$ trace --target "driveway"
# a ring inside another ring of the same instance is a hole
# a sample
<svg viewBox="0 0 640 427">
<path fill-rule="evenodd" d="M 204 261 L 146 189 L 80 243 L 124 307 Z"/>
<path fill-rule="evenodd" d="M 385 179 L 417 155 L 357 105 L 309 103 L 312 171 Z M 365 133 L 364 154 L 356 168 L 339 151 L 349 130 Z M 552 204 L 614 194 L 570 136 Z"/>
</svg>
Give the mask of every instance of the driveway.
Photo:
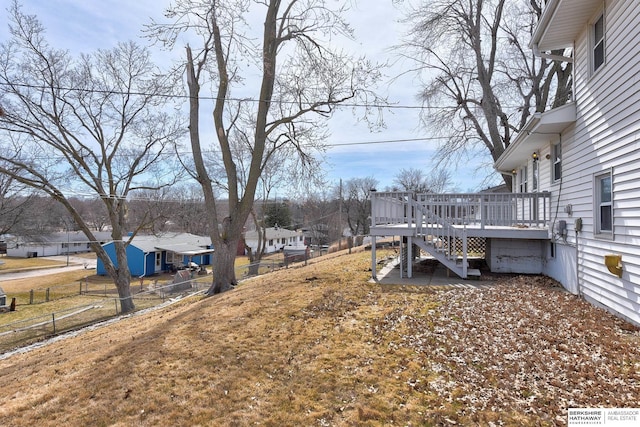
<svg viewBox="0 0 640 427">
<path fill-rule="evenodd" d="M 41 268 L 13 272 L 1 273 L 0 271 L 0 280 L 4 281 L 27 278 L 72 271 L 85 269 L 94 274 L 96 267 L 96 260 L 88 259 L 80 257 L 75 257 L 71 255 L 69 258 L 69 266 L 64 265 L 59 267 Z M 67 262 L 67 255 L 59 256 L 43 257 L 43 258 L 65 263 Z"/>
</svg>

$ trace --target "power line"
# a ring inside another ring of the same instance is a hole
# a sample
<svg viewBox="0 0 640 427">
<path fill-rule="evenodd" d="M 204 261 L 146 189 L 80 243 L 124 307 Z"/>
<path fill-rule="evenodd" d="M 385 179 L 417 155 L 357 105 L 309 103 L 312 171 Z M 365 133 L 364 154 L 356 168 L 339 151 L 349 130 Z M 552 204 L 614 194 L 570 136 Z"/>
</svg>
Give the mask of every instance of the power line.
<svg viewBox="0 0 640 427">
<path fill-rule="evenodd" d="M 444 138 L 438 137 L 424 137 L 420 138 L 415 138 L 397 139 L 387 140 L 365 141 L 345 143 L 340 143 L 326 144 L 325 147 L 339 147 L 343 146 L 364 145 L 384 144 L 389 143 L 412 142 L 417 142 L 435 140 L 441 140 Z"/>
<path fill-rule="evenodd" d="M 352 142 L 340 142 L 323 144 L 323 147 L 330 148 L 364 145 L 390 144 L 408 142 L 417 142 L 438 141 L 444 139 L 441 137 L 421 137 L 417 138 L 404 138 L 381 140 L 358 141 Z M 59 159 L 63 160 L 67 158 L 62 155 L 47 155 L 35 156 L 31 155 L 29 159 Z M 171 150 L 160 153 L 154 153 L 154 157 L 175 157 L 176 153 Z M 139 154 L 131 153 L 117 153 L 110 157 L 125 158 L 137 157 Z M 215 150 L 202 150 L 202 154 L 213 154 L 218 152 Z M 189 155 L 193 152 L 189 150 L 180 150 L 180 154 Z"/>
<path fill-rule="evenodd" d="M 37 85 L 22 83 L 14 83 L 0 82 L 0 86 L 18 87 L 41 90 L 72 91 L 79 92 L 118 95 L 153 96 L 166 98 L 187 99 L 192 98 L 186 94 L 149 93 L 140 91 L 123 91 L 104 89 L 93 89 L 75 88 L 60 86 L 51 86 Z M 373 108 L 405 110 L 443 110 L 447 109 L 454 110 L 459 108 L 458 106 L 436 105 L 409 105 L 397 104 L 375 103 L 370 104 L 366 103 L 336 103 L 331 106 L 336 107 L 361 108 Z M 228 101 L 253 103 L 268 102 L 275 104 L 283 104 L 300 105 L 300 101 L 270 100 L 264 100 L 252 98 L 244 98 L 230 97 L 224 98 L 213 96 L 197 96 L 201 100 L 215 100 L 224 99 Z M 507 109 L 516 108 L 522 108 L 522 106 L 503 106 Z M 311 102 L 307 102 L 308 107 L 316 103 Z"/>
<path fill-rule="evenodd" d="M 65 91 L 73 91 L 77 92 L 116 95 L 155 96 L 165 98 L 190 99 L 191 95 L 183 94 L 149 93 L 138 91 L 124 91 L 101 89 L 89 89 L 75 88 L 60 86 L 53 86 L 35 85 L 23 83 L 14 83 L 0 82 L 0 86 L 20 87 L 29 89 Z M 379 108 L 402 109 L 414 109 L 418 110 L 427 109 L 435 109 L 454 108 L 452 107 L 424 106 L 412 105 L 375 104 L 355 103 L 335 103 L 334 107 L 339 106 L 353 108 Z M 283 104 L 300 105 L 299 101 L 272 100 L 268 101 L 252 98 L 246 98 L 228 97 L 224 98 L 213 96 L 197 96 L 201 100 L 215 100 L 224 99 L 228 101 L 253 103 L 268 102 L 275 104 Z M 307 102 L 310 107 L 314 102 Z"/>
</svg>

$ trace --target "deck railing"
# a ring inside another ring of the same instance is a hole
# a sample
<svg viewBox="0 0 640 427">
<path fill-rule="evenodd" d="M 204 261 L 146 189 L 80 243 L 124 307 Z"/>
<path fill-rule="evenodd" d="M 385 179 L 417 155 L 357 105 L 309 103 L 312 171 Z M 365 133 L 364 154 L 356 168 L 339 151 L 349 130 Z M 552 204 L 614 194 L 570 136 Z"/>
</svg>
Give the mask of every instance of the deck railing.
<svg viewBox="0 0 640 427">
<path fill-rule="evenodd" d="M 372 210 L 371 221 L 372 226 L 405 224 L 409 227 L 431 221 L 428 217 L 419 212 L 427 212 L 445 220 L 452 225 L 463 225 L 484 227 L 489 226 L 533 227 L 548 227 L 550 219 L 550 192 L 532 193 L 497 193 L 415 194 L 411 192 L 371 192 L 371 206 Z M 415 208 L 416 203 L 421 209 Z"/>
</svg>

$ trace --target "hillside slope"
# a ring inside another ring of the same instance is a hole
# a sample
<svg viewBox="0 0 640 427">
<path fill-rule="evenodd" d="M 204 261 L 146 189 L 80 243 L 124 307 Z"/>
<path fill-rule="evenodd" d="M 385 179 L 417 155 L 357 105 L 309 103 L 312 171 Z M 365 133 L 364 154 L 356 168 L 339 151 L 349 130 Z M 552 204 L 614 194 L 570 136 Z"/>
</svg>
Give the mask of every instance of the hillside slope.
<svg viewBox="0 0 640 427">
<path fill-rule="evenodd" d="M 548 278 L 524 277 L 497 282 L 493 287 L 470 289 L 382 286 L 369 283 L 370 252 L 333 256 L 306 267 L 283 270 L 246 282 L 234 290 L 215 297 L 191 299 L 142 316 L 134 317 L 0 361 L 0 426 L 50 426 L 261 425 L 283 426 L 318 425 L 483 425 L 493 422 L 509 425 L 565 425 L 567 407 L 634 407 L 640 399 L 640 339 L 636 329 L 554 286 Z"/>
</svg>

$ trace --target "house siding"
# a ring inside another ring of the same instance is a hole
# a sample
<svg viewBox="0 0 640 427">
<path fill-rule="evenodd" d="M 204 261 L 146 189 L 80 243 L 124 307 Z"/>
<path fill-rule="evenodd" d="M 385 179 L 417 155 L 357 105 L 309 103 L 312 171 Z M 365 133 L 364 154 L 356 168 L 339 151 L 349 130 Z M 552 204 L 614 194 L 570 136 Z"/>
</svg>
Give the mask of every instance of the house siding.
<svg viewBox="0 0 640 427">
<path fill-rule="evenodd" d="M 290 246 L 301 249 L 305 248 L 304 236 L 301 232 L 280 228 L 281 229 L 267 228 L 266 233 L 266 242 L 264 252 L 265 254 L 277 252 L 283 250 L 285 247 Z M 246 245 L 254 252 L 258 249 L 258 239 L 256 231 L 246 232 L 244 237 Z M 270 241 L 273 244 L 269 244 Z"/>
<path fill-rule="evenodd" d="M 108 243 L 104 245 L 103 244 L 103 248 L 108 255 L 111 260 L 112 260 L 117 267 L 117 262 L 115 254 L 115 247 L 113 243 Z M 96 271 L 96 275 L 106 275 L 107 273 L 104 263 L 101 258 L 97 258 Z"/>
<path fill-rule="evenodd" d="M 547 259 L 545 273 L 559 280 L 572 292 L 582 294 L 587 300 L 640 325 L 640 178 L 640 67 L 640 54 L 636 43 L 640 38 L 640 2 L 627 2 L 619 0 L 606 2 L 605 19 L 606 60 L 604 65 L 592 76 L 589 59 L 589 35 L 587 22 L 575 45 L 575 91 L 577 110 L 577 122 L 562 134 L 563 164 L 563 177 L 561 183 L 549 185 L 552 192 L 552 219 L 557 210 L 557 218 L 566 220 L 569 231 L 567 241 L 555 236 L 558 250 L 555 259 Z M 612 170 L 613 208 L 613 239 L 604 239 L 596 236 L 594 175 Z M 621 279 L 609 272 L 604 263 L 604 254 L 622 254 L 623 273 Z M 576 235 L 574 224 L 575 218 L 583 218 L 583 231 Z M 578 276 L 576 285 L 571 285 L 572 268 Z M 563 210 L 570 203 L 574 214 L 570 216 Z"/>
<path fill-rule="evenodd" d="M 162 236 L 151 236 L 139 235 L 132 240 L 126 248 L 129 267 L 132 276 L 147 276 L 157 273 L 168 271 L 174 268 L 172 264 L 167 263 L 167 251 L 161 248 L 172 245 L 177 254 L 174 262 L 186 264 L 189 260 L 189 256 L 185 254 L 194 250 L 214 249 L 208 237 L 198 236 L 185 233 L 179 233 Z M 201 265 L 210 265 L 213 255 L 208 253 L 192 256 L 192 261 Z M 102 246 L 112 260 L 116 260 L 114 242 L 109 242 Z M 97 266 L 97 274 L 102 275 L 107 274 L 102 261 L 98 259 Z M 156 256 L 159 252 L 161 261 L 156 269 Z M 173 253 L 173 249 L 168 251 Z"/>
<path fill-rule="evenodd" d="M 145 274 L 144 267 L 144 253 L 139 248 L 129 245 L 126 250 L 131 276 L 141 276 Z M 113 241 L 102 246 L 117 267 L 117 261 L 115 251 L 115 246 Z M 100 258 L 97 258 L 96 273 L 99 275 L 106 275 L 107 273 L 104 264 Z M 155 258 L 148 256 L 147 259 L 147 269 L 146 273 L 149 274 L 153 273 Z"/>
</svg>

